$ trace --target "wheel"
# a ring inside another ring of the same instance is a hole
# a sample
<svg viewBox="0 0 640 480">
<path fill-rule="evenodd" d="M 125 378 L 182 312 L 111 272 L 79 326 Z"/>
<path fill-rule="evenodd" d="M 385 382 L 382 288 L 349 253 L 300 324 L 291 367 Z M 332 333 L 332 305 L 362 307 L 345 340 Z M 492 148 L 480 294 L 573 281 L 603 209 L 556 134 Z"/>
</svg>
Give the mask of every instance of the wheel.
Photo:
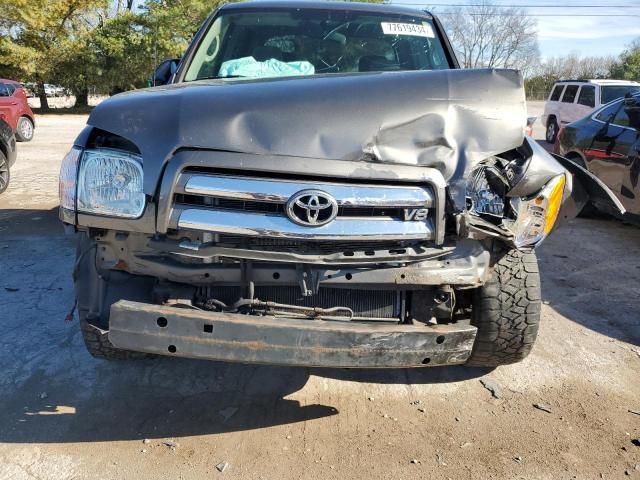
<svg viewBox="0 0 640 480">
<path fill-rule="evenodd" d="M 0 150 L 0 194 L 4 192 L 7 188 L 9 184 L 10 178 L 10 168 L 7 160 L 3 152 Z"/>
<path fill-rule="evenodd" d="M 537 336 L 541 314 L 541 290 L 537 259 L 535 253 L 510 250 L 495 263 L 492 277 L 485 285 L 473 291 L 471 322 L 478 329 L 476 339 L 468 365 L 483 367 L 494 367 L 518 362 L 524 359 L 530 352 Z"/>
<path fill-rule="evenodd" d="M 546 141 L 551 144 L 555 143 L 556 138 L 558 133 L 558 125 L 555 119 L 556 118 L 550 118 L 547 124 L 546 135 Z"/>
<path fill-rule="evenodd" d="M 34 125 L 32 121 L 27 117 L 24 116 L 19 119 L 16 134 L 16 140 L 20 142 L 29 142 L 33 139 L 34 135 Z"/>
<path fill-rule="evenodd" d="M 92 324 L 87 319 L 86 312 L 79 312 L 80 322 L 80 328 L 87 351 L 95 358 L 111 360 L 129 360 L 136 359 L 155 358 L 155 355 L 118 349 L 108 340 L 108 331 L 103 330 Z"/>
<path fill-rule="evenodd" d="M 105 291 L 109 290 L 108 286 L 99 284 L 109 275 L 98 273 L 95 262 L 96 248 L 95 242 L 86 234 L 80 234 L 77 239 L 76 254 L 76 267 L 73 274 L 77 300 L 80 328 L 87 351 L 95 358 L 114 360 L 120 360 L 154 358 L 155 355 L 118 349 L 110 341 L 108 337 L 108 317 L 111 301 L 101 296 Z M 130 284 L 123 283 L 123 289 L 132 288 Z"/>
</svg>

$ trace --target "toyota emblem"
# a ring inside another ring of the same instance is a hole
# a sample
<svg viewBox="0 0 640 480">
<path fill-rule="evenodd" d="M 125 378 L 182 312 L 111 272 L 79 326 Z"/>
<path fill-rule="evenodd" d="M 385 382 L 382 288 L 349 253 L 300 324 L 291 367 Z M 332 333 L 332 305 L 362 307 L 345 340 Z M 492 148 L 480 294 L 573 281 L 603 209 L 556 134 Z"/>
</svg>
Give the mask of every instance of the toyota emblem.
<svg viewBox="0 0 640 480">
<path fill-rule="evenodd" d="M 310 227 L 319 227 L 327 224 L 334 220 L 338 213 L 338 205 L 336 201 L 332 196 L 325 192 L 317 190 L 303 190 L 293 195 L 288 201 L 286 207 L 286 213 L 290 220 L 299 225 Z"/>
</svg>

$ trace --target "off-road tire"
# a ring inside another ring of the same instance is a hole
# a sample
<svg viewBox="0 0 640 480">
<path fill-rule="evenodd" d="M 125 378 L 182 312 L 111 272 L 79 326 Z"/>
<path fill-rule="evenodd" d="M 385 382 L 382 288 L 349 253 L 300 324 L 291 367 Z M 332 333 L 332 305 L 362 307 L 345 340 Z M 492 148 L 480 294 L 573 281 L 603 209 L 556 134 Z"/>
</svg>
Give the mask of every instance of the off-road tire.
<svg viewBox="0 0 640 480">
<path fill-rule="evenodd" d="M 87 317 L 80 311 L 80 328 L 87 351 L 94 357 L 99 359 L 116 360 L 127 360 L 151 358 L 155 358 L 155 355 L 139 352 L 123 350 L 117 348 L 108 340 L 108 331 L 103 330 L 91 324 L 86 318 Z"/>
<path fill-rule="evenodd" d="M 476 339 L 468 365 L 483 367 L 494 367 L 518 362 L 524 359 L 530 352 L 537 336 L 541 314 L 541 291 L 538 265 L 535 253 L 510 250 L 496 262 L 491 279 L 483 286 L 473 291 L 472 298 L 472 312 L 471 323 L 478 328 Z"/>
<path fill-rule="evenodd" d="M 19 119 L 15 135 L 17 142 L 30 142 L 34 137 L 34 123 L 28 117 L 24 116 Z M 28 127 L 23 127 L 24 122 L 28 122 Z M 30 132 L 27 134 L 24 132 Z"/>
</svg>

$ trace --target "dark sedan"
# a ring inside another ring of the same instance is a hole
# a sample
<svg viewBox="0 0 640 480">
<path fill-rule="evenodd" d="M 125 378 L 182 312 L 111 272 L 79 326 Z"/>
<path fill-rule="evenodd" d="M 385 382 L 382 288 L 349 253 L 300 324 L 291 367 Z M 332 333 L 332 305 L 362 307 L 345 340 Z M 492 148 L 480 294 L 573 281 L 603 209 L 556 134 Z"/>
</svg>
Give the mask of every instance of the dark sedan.
<svg viewBox="0 0 640 480">
<path fill-rule="evenodd" d="M 640 187 L 639 183 L 640 163 L 640 93 L 608 103 L 588 116 L 565 127 L 558 136 L 555 146 L 555 153 L 565 157 L 587 169 L 595 175 L 613 191 L 627 211 L 629 219 L 640 222 Z"/>
</svg>

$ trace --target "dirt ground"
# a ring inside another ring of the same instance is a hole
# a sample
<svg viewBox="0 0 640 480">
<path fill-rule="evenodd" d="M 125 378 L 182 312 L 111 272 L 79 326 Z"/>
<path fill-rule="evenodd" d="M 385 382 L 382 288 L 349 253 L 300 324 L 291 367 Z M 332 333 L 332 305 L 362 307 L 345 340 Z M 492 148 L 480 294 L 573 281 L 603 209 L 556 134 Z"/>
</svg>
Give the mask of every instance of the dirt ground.
<svg viewBox="0 0 640 480">
<path fill-rule="evenodd" d="M 640 229 L 607 219 L 578 219 L 549 238 L 539 251 L 543 280 L 543 316 L 539 339 L 531 356 L 523 363 L 490 371 L 458 367 L 414 370 L 360 371 L 249 366 L 174 359 L 111 363 L 92 359 L 84 350 L 77 323 L 64 321 L 74 302 L 71 278 L 74 256 L 73 238 L 65 237 L 56 217 L 58 168 L 62 157 L 85 121 L 84 117 L 46 116 L 39 118 L 35 141 L 21 145 L 10 188 L 0 199 L 0 433 L 0 480 L 53 479 L 338 479 L 361 478 L 384 479 L 640 479 Z M 489 379 L 500 389 L 497 399 L 480 382 Z M 223 474 L 215 466 L 226 462 Z"/>
</svg>

